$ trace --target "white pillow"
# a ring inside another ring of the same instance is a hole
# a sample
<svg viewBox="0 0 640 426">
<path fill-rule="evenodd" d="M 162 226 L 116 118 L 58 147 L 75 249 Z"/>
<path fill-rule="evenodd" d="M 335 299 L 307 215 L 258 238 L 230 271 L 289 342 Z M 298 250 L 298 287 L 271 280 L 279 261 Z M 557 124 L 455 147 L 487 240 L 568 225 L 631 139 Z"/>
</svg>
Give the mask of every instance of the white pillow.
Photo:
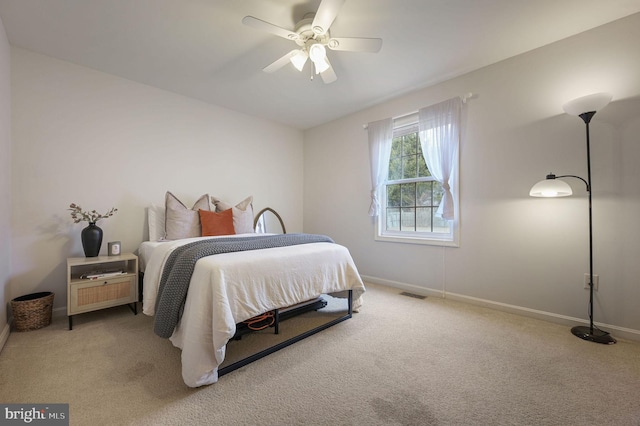
<svg viewBox="0 0 640 426">
<path fill-rule="evenodd" d="M 221 212 L 232 208 L 233 223 L 236 234 L 249 233 L 255 233 L 253 225 L 254 217 L 252 204 L 253 198 L 251 195 L 242 201 L 235 206 L 229 204 L 212 196 L 211 201 L 215 206 L 216 212 Z"/>
<path fill-rule="evenodd" d="M 210 211 L 209 202 L 209 194 L 204 194 L 199 198 L 191 209 L 187 208 L 180 200 L 171 193 L 167 191 L 165 203 L 165 240 L 176 240 L 201 236 L 201 224 L 198 210 L 203 210 Z"/>
<path fill-rule="evenodd" d="M 148 209 L 148 219 L 149 241 L 160 241 L 164 239 L 165 235 L 165 207 L 152 204 Z"/>
</svg>

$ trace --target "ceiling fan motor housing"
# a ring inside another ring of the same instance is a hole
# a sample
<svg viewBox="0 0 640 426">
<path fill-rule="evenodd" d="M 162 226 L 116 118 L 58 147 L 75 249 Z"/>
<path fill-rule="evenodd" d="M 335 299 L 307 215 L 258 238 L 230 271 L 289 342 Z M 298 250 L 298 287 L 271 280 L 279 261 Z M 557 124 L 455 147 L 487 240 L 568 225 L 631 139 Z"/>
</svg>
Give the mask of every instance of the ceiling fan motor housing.
<svg viewBox="0 0 640 426">
<path fill-rule="evenodd" d="M 316 13 L 309 13 L 304 16 L 304 18 L 297 23 L 294 31 L 298 34 L 298 38 L 294 41 L 300 46 L 308 50 L 312 44 L 319 43 L 323 45 L 329 45 L 330 34 L 328 30 L 321 35 L 315 32 L 316 28 L 312 28 L 312 24 Z"/>
</svg>

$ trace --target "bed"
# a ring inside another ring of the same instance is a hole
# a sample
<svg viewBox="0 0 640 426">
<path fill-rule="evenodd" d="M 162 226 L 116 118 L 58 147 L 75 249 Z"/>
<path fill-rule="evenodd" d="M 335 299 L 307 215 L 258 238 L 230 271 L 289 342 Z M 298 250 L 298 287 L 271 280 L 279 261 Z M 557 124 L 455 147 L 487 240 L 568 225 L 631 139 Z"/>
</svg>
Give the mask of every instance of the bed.
<svg viewBox="0 0 640 426">
<path fill-rule="evenodd" d="M 188 281 L 188 290 L 175 325 L 171 325 L 168 337 L 173 345 L 181 349 L 182 377 L 187 386 L 196 387 L 214 383 L 227 371 L 219 367 L 225 359 L 226 345 L 236 334 L 237 324 L 267 312 L 273 312 L 313 300 L 324 294 L 347 299 L 349 308 L 347 313 L 340 321 L 351 317 L 351 312 L 360 309 L 365 288 L 347 248 L 328 240 L 306 241 L 307 234 L 291 234 L 288 238 L 305 238 L 303 243 L 260 248 L 203 255 L 199 260 L 189 261 L 194 264 L 191 278 L 182 279 Z M 143 279 L 143 314 L 155 316 L 155 330 L 158 335 L 158 318 L 162 316 L 163 303 L 169 284 L 168 275 L 176 275 L 179 262 L 175 260 L 178 253 L 193 252 L 194 248 L 205 247 L 240 244 L 268 237 L 249 232 L 230 235 L 204 236 L 174 239 L 167 241 L 148 241 L 141 244 L 138 251 Z M 244 361 L 241 366 L 287 345 L 280 346 Z M 325 326 L 292 340 L 289 344 L 339 322 L 335 321 Z"/>
</svg>

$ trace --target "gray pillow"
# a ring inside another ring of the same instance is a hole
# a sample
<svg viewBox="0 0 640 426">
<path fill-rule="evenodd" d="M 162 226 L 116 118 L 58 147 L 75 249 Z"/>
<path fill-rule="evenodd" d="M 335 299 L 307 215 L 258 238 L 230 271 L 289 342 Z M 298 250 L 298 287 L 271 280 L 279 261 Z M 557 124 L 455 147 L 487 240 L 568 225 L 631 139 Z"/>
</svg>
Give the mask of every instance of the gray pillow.
<svg viewBox="0 0 640 426">
<path fill-rule="evenodd" d="M 165 240 L 174 240 L 186 238 L 201 237 L 201 225 L 198 210 L 203 210 L 210 211 L 209 200 L 209 194 L 204 194 L 199 198 L 191 209 L 187 208 L 180 200 L 171 193 L 167 191 L 165 199 Z"/>
<path fill-rule="evenodd" d="M 253 197 L 249 196 L 244 200 L 234 206 L 212 196 L 211 201 L 215 207 L 215 211 L 220 212 L 230 209 L 232 209 L 233 223 L 236 234 L 247 233 L 254 233 L 253 223 L 254 219 L 253 207 L 252 206 Z"/>
</svg>

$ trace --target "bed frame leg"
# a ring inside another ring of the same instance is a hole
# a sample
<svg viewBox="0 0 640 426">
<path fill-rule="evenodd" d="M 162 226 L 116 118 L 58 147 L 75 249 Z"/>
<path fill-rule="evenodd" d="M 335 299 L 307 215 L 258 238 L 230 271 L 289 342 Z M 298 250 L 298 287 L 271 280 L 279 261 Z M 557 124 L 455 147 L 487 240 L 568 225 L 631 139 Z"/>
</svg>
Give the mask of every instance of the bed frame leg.
<svg viewBox="0 0 640 426">
<path fill-rule="evenodd" d="M 274 312 L 274 334 L 279 334 L 279 309 L 275 309 Z"/>
</svg>

